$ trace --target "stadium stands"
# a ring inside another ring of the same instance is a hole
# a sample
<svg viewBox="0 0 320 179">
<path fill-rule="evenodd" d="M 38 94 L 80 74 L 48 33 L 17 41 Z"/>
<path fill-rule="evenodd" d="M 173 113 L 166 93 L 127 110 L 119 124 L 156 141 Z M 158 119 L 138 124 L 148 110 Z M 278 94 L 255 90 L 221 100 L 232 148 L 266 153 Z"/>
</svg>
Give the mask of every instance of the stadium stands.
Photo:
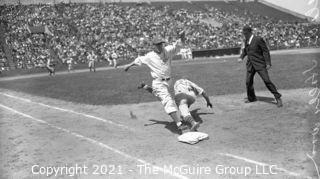
<svg viewBox="0 0 320 179">
<path fill-rule="evenodd" d="M 193 49 L 210 49 L 240 47 L 242 42 L 241 28 L 245 24 L 249 24 L 255 28 L 255 33 L 263 36 L 271 49 L 303 48 L 320 46 L 319 33 L 319 24 L 312 24 L 303 19 L 290 15 L 257 2 L 240 3 L 236 2 L 196 1 L 198 2 L 174 2 L 168 3 L 164 2 L 142 3 L 74 4 L 67 4 L 61 3 L 53 5 L 5 5 L 0 7 L 1 14 L 0 21 L 9 23 L 5 29 L 2 46 L 7 45 L 12 49 L 12 57 L 19 67 L 38 66 L 49 58 L 54 58 L 62 62 L 71 57 L 78 62 L 86 62 L 87 51 L 94 49 L 100 60 L 104 60 L 102 55 L 108 52 L 116 51 L 121 56 L 126 59 L 132 58 L 138 54 L 150 50 L 149 39 L 158 33 L 168 41 L 175 40 L 177 28 L 183 28 L 187 30 L 187 45 Z M 27 26 L 46 26 L 53 35 L 43 33 L 31 34 Z M 220 23 L 221 27 L 208 23 L 210 20 Z M 3 54 L 9 55 L 1 48 Z"/>
</svg>

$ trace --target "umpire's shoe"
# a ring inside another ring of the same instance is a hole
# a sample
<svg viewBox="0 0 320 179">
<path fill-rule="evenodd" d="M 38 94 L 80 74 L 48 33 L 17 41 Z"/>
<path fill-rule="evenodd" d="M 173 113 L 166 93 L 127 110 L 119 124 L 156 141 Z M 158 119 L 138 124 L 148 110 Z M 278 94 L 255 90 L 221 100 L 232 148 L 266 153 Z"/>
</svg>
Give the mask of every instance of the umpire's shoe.
<svg viewBox="0 0 320 179">
<path fill-rule="evenodd" d="M 283 105 L 281 98 L 276 98 L 276 103 L 278 108 L 279 106 L 279 108 L 284 106 Z"/>
</svg>

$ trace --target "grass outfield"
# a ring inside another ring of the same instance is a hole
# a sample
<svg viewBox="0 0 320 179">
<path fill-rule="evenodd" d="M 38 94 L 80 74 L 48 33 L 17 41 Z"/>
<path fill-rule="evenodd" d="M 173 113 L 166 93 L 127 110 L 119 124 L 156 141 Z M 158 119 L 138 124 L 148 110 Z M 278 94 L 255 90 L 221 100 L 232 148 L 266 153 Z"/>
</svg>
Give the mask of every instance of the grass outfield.
<svg viewBox="0 0 320 179">
<path fill-rule="evenodd" d="M 79 73 L 64 75 L 58 75 L 54 77 L 47 77 L 24 79 L 0 82 L 0 87 L 12 90 L 24 92 L 36 95 L 60 99 L 73 102 L 98 105 L 136 103 L 158 100 L 155 97 L 142 90 L 137 90 L 138 85 L 142 80 L 150 84 L 152 80 L 150 76 L 149 71 L 146 67 L 137 67 L 131 69 L 127 74 L 121 69 L 116 69 L 104 71 L 99 71 L 95 73 Z M 173 67 L 173 77 L 175 81 L 183 76 L 188 76 L 190 80 L 195 82 L 204 88 L 210 96 L 245 92 L 245 64 L 236 63 L 235 58 L 229 59 L 219 59 L 212 63 L 208 60 L 175 63 Z M 313 65 L 312 60 L 319 60 L 319 54 L 316 53 L 312 54 L 272 55 L 272 70 L 269 72 L 271 79 L 281 91 L 281 89 L 293 89 L 307 87 L 312 85 L 304 82 L 308 77 L 303 75 L 302 72 L 309 69 Z M 260 77 L 256 74 L 255 83 L 255 90 L 265 90 L 266 89 Z"/>
<path fill-rule="evenodd" d="M 48 72 L 48 71 L 44 66 L 43 68 L 39 68 L 23 69 L 16 69 L 8 71 L 3 71 L 1 75 L 1 77 L 8 77 L 25 75 L 41 73 Z M 67 71 L 67 68 L 68 70 L 67 64 L 64 64 L 60 63 L 56 65 L 56 70 L 57 72 L 62 71 Z M 80 63 L 76 65 L 73 65 L 73 69 L 75 70 L 78 69 L 88 69 L 88 64 L 86 63 Z M 107 67 L 108 65 L 108 63 L 104 61 L 100 61 L 102 62 L 96 62 L 96 67 Z"/>
</svg>

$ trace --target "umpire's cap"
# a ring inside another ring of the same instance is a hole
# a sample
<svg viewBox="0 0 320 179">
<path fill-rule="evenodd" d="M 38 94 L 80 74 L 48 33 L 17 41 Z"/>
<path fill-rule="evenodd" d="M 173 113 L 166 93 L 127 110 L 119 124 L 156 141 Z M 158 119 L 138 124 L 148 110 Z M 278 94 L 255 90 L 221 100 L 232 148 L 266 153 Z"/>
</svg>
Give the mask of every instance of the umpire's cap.
<svg viewBox="0 0 320 179">
<path fill-rule="evenodd" d="M 252 32 L 252 28 L 249 26 L 247 25 L 243 27 L 242 31 L 245 32 Z"/>
<path fill-rule="evenodd" d="M 165 39 L 164 41 L 161 37 L 157 37 L 157 36 L 153 38 L 152 43 L 153 45 L 162 44 L 160 43 L 165 43 Z"/>
</svg>

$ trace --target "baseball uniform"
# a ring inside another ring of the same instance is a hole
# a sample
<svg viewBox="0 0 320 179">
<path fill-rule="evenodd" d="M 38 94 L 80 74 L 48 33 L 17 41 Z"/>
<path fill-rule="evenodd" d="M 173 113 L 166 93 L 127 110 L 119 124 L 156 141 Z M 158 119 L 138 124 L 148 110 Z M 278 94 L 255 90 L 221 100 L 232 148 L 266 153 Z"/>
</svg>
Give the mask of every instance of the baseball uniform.
<svg viewBox="0 0 320 179">
<path fill-rule="evenodd" d="M 49 72 L 50 76 L 53 74 L 55 74 L 55 72 L 54 65 L 52 63 L 50 58 L 48 58 L 46 66 Z"/>
<path fill-rule="evenodd" d="M 88 59 L 89 63 L 88 61 L 88 67 L 90 68 L 90 72 L 92 68 L 93 68 L 95 72 L 95 61 L 97 57 L 94 53 L 88 55 Z"/>
<path fill-rule="evenodd" d="M 147 65 L 150 69 L 152 78 L 153 78 L 152 84 L 153 94 L 160 99 L 160 100 L 164 107 L 165 111 L 169 114 L 177 111 L 177 109 L 176 105 L 169 92 L 170 79 L 171 75 L 171 63 L 173 56 L 174 56 L 179 52 L 181 47 L 182 47 L 182 43 L 181 40 L 177 41 L 171 45 L 164 47 L 164 48 L 163 52 L 159 54 L 153 51 L 146 54 L 147 55 L 141 56 L 139 57 L 134 60 L 134 63 L 139 66 L 143 64 Z"/>
<path fill-rule="evenodd" d="M 113 65 L 116 69 L 117 66 L 117 60 L 118 56 L 116 52 L 114 51 L 111 56 L 112 57 Z"/>
<path fill-rule="evenodd" d="M 194 103 L 197 96 L 201 95 L 204 91 L 204 89 L 200 87 L 196 84 L 186 79 L 180 79 L 175 82 L 174 87 L 175 99 L 176 103 L 178 106 L 182 117 L 192 116 L 191 115 L 189 111 L 189 107 Z"/>
<path fill-rule="evenodd" d="M 70 56 L 67 60 L 68 71 L 70 72 L 73 68 L 72 67 L 72 62 L 73 60 Z"/>
</svg>

